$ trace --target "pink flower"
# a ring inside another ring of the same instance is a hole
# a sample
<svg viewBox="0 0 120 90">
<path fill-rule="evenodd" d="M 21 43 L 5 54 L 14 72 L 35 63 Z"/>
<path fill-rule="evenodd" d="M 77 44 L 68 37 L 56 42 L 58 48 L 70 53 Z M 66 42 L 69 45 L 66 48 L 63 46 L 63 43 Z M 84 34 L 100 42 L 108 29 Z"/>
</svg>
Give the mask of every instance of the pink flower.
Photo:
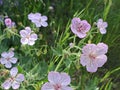
<svg viewBox="0 0 120 90">
<path fill-rule="evenodd" d="M 72 88 L 67 85 L 69 85 L 71 81 L 70 76 L 69 77 L 66 73 L 62 73 L 54 72 L 53 71 L 49 73 L 48 76 L 48 81 L 50 81 L 46 83 L 42 86 L 41 90 L 74 90 Z"/>
<path fill-rule="evenodd" d="M 9 18 L 7 18 L 4 20 L 6 27 L 10 28 L 15 27 L 15 22 L 11 22 L 13 21 Z"/>
<path fill-rule="evenodd" d="M 98 68 L 98 67 L 102 67 L 106 62 L 107 60 L 107 56 L 104 54 L 106 54 L 108 50 L 108 46 L 106 44 L 102 43 L 98 43 L 97 45 L 93 44 L 87 44 L 87 45 L 83 47 L 82 52 L 80 59 L 80 63 L 84 66 L 86 66 L 88 72 L 96 72 Z"/>
<path fill-rule="evenodd" d="M 15 64 L 17 62 L 17 58 L 14 57 L 14 52 L 12 51 L 8 51 L 10 52 L 4 52 L 0 55 L 2 56 L 0 59 L 1 64 L 5 65 L 6 68 L 11 68 L 12 66 L 11 62 L 12 63 Z"/>
<path fill-rule="evenodd" d="M 48 23 L 46 22 L 48 18 L 45 16 L 43 16 L 39 13 L 34 13 L 36 14 L 31 13 L 28 15 L 28 19 L 32 21 L 36 26 L 37 27 L 42 27 L 40 26 L 47 27 L 48 25 Z"/>
<path fill-rule="evenodd" d="M 99 19 L 96 24 L 98 28 L 99 29 L 101 34 L 106 34 L 106 29 L 108 25 L 107 22 L 103 22 L 103 19 Z"/>
<path fill-rule="evenodd" d="M 10 89 L 12 85 L 13 90 L 14 89 L 18 89 L 20 86 L 20 84 L 23 80 L 24 82 L 24 75 L 22 74 L 16 74 L 18 73 L 18 69 L 15 67 L 13 67 L 10 71 L 10 78 L 7 79 L 2 85 L 3 88 L 6 89 Z"/>
<path fill-rule="evenodd" d="M 25 30 L 21 30 L 20 33 L 20 34 L 22 38 L 21 39 L 21 43 L 23 44 L 34 45 L 36 40 L 37 40 L 37 34 L 36 34 L 32 32 L 30 27 L 26 27 Z"/>
<path fill-rule="evenodd" d="M 80 20 L 80 18 L 73 18 L 72 21 L 71 28 L 72 32 L 78 36 L 80 38 L 84 38 L 85 37 L 87 32 L 90 30 L 91 26 L 86 20 Z"/>
</svg>

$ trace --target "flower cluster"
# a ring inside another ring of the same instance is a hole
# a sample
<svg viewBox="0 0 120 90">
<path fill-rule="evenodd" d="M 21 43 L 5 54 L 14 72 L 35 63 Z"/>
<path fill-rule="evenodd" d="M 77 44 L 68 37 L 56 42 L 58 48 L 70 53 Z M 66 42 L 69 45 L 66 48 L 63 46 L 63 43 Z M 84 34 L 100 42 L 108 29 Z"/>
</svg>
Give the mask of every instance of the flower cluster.
<svg viewBox="0 0 120 90">
<path fill-rule="evenodd" d="M 104 54 L 106 54 L 108 50 L 108 46 L 106 44 L 102 43 L 98 43 L 97 45 L 93 44 L 87 44 L 87 45 L 83 47 L 82 52 L 80 59 L 80 63 L 84 66 L 86 66 L 88 72 L 96 72 L 98 67 L 102 67 L 105 63 L 107 60 L 107 56 Z"/>
<path fill-rule="evenodd" d="M 22 36 L 21 41 L 22 44 L 34 45 L 35 44 L 35 40 L 37 40 L 37 33 L 36 35 L 33 31 L 32 32 L 30 27 L 26 27 L 25 30 L 21 30 L 20 32 L 21 38 Z"/>
<path fill-rule="evenodd" d="M 6 27 L 11 28 L 15 27 L 15 22 L 13 22 L 10 18 L 6 18 L 4 21 L 4 22 L 6 26 Z"/>
<path fill-rule="evenodd" d="M 48 81 L 50 81 L 46 83 L 42 86 L 41 90 L 74 90 L 72 88 L 67 85 L 69 85 L 71 81 L 70 76 L 65 73 L 61 73 L 52 71 L 50 73 L 49 71 L 48 77 Z"/>
<path fill-rule="evenodd" d="M 12 62 L 14 65 L 17 61 L 17 58 L 14 57 L 14 52 L 12 51 L 8 51 L 10 52 L 3 52 L 1 55 L 1 56 L 0 60 L 1 64 L 5 65 L 6 68 L 11 68 L 12 66 Z"/>
<path fill-rule="evenodd" d="M 10 71 L 10 78 L 7 79 L 2 85 L 3 89 L 10 89 L 12 85 L 13 90 L 14 89 L 18 89 L 20 86 L 20 84 L 23 80 L 24 82 L 24 75 L 22 74 L 18 74 L 18 69 L 15 67 L 13 67 Z"/>
</svg>

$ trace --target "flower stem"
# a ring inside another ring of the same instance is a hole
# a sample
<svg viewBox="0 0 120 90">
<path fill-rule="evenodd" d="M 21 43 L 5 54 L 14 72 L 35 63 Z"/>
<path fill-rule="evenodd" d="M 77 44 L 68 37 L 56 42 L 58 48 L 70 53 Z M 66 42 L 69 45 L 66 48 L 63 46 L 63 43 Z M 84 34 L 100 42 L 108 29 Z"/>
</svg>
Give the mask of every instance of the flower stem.
<svg viewBox="0 0 120 90">
<path fill-rule="evenodd" d="M 55 69 L 55 71 L 57 71 L 62 63 L 64 59 L 64 56 L 63 56 Z"/>
</svg>

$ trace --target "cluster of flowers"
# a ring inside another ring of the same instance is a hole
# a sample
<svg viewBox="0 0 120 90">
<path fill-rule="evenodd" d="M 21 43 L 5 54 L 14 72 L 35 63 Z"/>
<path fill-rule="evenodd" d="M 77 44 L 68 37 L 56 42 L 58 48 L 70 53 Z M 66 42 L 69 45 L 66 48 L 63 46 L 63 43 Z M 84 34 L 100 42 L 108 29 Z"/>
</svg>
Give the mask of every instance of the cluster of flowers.
<svg viewBox="0 0 120 90">
<path fill-rule="evenodd" d="M 22 74 L 18 74 L 18 70 L 17 67 L 13 67 L 10 71 L 10 77 L 6 80 L 5 81 L 2 85 L 3 89 L 10 89 L 12 85 L 13 90 L 14 89 L 18 89 L 20 86 L 20 84 L 23 80 L 24 82 L 24 75 Z M 6 68 L 11 68 L 12 66 L 12 62 L 13 64 L 17 63 L 17 58 L 14 57 L 14 52 L 12 51 L 8 51 L 10 52 L 3 52 L 1 55 L 0 62 L 3 66 L 4 64 Z"/>
<path fill-rule="evenodd" d="M 104 54 L 106 54 L 108 50 L 108 46 L 106 44 L 102 43 L 98 43 L 97 45 L 93 44 L 88 44 L 82 48 L 82 53 L 80 57 L 80 63 L 84 66 L 86 66 L 88 72 L 96 72 L 98 67 L 102 67 L 105 63 L 107 60 L 107 56 Z M 80 18 L 76 18 L 76 17 L 72 19 L 71 29 L 73 33 L 79 37 L 79 38 L 83 38 L 86 37 L 87 33 L 91 28 L 91 25 L 85 20 L 80 20 Z M 105 34 L 106 32 L 106 27 L 108 26 L 107 22 L 103 22 L 103 20 L 101 19 L 99 19 L 96 24 L 97 28 L 99 29 L 101 34 Z M 71 47 L 71 44 L 70 45 Z"/>
<path fill-rule="evenodd" d="M 97 45 L 95 44 L 89 44 L 85 45 L 82 49 L 82 53 L 80 59 L 80 63 L 84 66 L 86 66 L 88 72 L 96 72 L 98 68 L 103 66 L 107 60 L 107 56 L 104 54 L 106 54 L 108 50 L 108 46 L 106 44 L 102 43 L 98 43 Z M 68 86 L 70 84 L 71 80 L 69 75 L 65 73 L 61 73 L 53 71 L 50 71 L 48 75 L 48 81 L 50 82 L 45 83 L 41 88 L 41 90 L 73 90 L 72 88 Z M 87 34 L 91 28 L 91 26 L 86 20 L 82 20 L 79 18 L 73 18 L 72 21 L 71 28 L 72 32 L 80 38 L 84 38 L 88 35 Z M 24 82 L 24 75 L 22 74 L 16 74 L 18 73 L 18 69 L 15 67 L 13 67 L 10 71 L 10 78 L 7 79 L 2 85 L 2 86 L 4 89 L 8 89 L 12 86 L 13 89 L 18 89 L 20 86 L 20 84 L 23 80 Z M 38 36 L 32 31 L 30 27 L 25 27 L 25 29 L 20 31 L 21 40 L 20 40 L 22 44 L 34 45 L 36 40 L 37 40 Z M 43 16 L 39 13 L 30 13 L 28 16 L 28 18 L 29 20 L 37 26 L 35 27 L 42 27 L 40 26 L 46 27 L 48 26 L 47 19 L 47 17 L 45 16 Z M 17 58 L 14 57 L 14 52 L 12 51 L 8 52 L 4 52 L 1 54 L 2 58 L 0 60 L 1 64 L 5 65 L 6 68 L 11 68 L 12 66 L 12 62 L 14 65 L 17 61 Z M 96 25 L 99 30 L 101 34 L 105 34 L 106 32 L 107 22 L 103 22 L 103 20 L 101 19 L 99 19 L 96 24 Z M 11 28 L 13 25 L 13 23 L 11 19 L 6 17 L 5 22 L 6 27 Z"/>
</svg>

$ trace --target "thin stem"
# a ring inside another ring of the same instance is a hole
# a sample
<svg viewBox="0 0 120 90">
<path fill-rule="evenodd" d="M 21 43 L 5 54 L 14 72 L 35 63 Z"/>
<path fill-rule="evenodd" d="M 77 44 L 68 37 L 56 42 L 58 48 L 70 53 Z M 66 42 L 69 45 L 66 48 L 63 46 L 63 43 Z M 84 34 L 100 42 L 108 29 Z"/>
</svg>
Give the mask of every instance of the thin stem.
<svg viewBox="0 0 120 90">
<path fill-rule="evenodd" d="M 64 59 L 64 56 L 63 56 L 55 69 L 55 71 L 57 71 L 62 63 Z"/>
</svg>

